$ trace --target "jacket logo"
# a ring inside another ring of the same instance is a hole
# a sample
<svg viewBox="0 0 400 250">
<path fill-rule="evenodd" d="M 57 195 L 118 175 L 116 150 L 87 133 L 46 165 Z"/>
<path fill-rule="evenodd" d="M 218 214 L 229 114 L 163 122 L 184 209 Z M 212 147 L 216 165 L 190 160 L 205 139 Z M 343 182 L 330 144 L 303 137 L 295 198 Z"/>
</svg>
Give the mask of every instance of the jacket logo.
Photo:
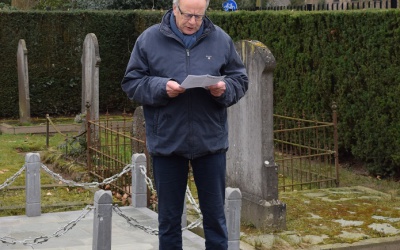
<svg viewBox="0 0 400 250">
<path fill-rule="evenodd" d="M 212 56 L 206 55 L 206 58 L 209 60 L 211 60 Z"/>
</svg>

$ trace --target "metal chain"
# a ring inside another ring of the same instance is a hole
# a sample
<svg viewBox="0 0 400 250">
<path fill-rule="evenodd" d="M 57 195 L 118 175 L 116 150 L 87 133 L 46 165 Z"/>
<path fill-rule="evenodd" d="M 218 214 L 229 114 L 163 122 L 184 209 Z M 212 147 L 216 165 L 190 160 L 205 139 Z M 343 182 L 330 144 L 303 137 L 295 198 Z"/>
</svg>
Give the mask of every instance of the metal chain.
<svg viewBox="0 0 400 250">
<path fill-rule="evenodd" d="M 7 179 L 4 183 L 0 185 L 0 190 L 8 186 L 14 182 L 16 178 L 20 176 L 23 171 L 25 170 L 25 166 L 23 166 L 23 167 L 11 177 Z"/>
<path fill-rule="evenodd" d="M 76 224 L 84 218 L 90 211 L 94 209 L 94 207 L 90 205 L 87 205 L 83 210 L 79 217 L 75 220 L 71 221 L 67 224 L 59 229 L 51 235 L 49 236 L 40 236 L 33 239 L 30 239 L 18 240 L 12 237 L 7 236 L 3 237 L 0 238 L 0 242 L 10 245 L 14 245 L 18 243 L 22 244 L 26 246 L 31 246 L 39 244 L 46 242 L 52 238 L 59 237 L 63 235 L 73 228 Z"/>
<path fill-rule="evenodd" d="M 61 236 L 71 229 L 94 208 L 90 206 L 87 206 L 84 211 L 76 220 L 72 221 L 58 230 L 50 236 L 40 236 L 33 239 L 27 239 L 19 241 L 11 237 L 4 237 L 0 238 L 1 243 L 10 244 L 22 243 L 23 245 L 32 246 L 46 242 L 52 238 Z M 41 168 L 55 179 L 71 186 L 87 187 L 92 188 L 111 183 L 123 175 L 132 170 L 132 164 L 128 164 L 121 172 L 103 180 L 103 182 L 79 183 L 70 180 L 66 180 L 59 174 L 55 173 L 42 164 Z M 118 206 L 114 206 L 113 209 L 117 214 L 126 219 L 129 224 L 146 232 L 153 235 L 158 235 L 158 230 L 139 224 L 137 220 L 122 213 L 122 212 Z M 183 230 L 192 229 L 200 225 L 202 222 L 203 217 L 200 209 L 192 195 L 188 185 L 186 191 L 188 199 L 196 211 L 199 215 L 199 218 L 188 226 L 182 229 Z M 144 175 L 145 181 L 152 193 L 157 193 L 151 180 L 147 175 L 145 165 L 140 165 L 139 167 L 142 174 Z M 0 186 L 0 190 L 6 187 L 15 181 L 15 180 L 25 169 L 24 165 L 18 172 L 8 179 Z M 136 224 L 132 223 L 133 220 Z"/>
<path fill-rule="evenodd" d="M 59 130 L 50 118 L 50 117 L 47 113 L 46 118 L 57 132 L 63 136 L 66 137 L 68 136 L 66 135 Z"/>
<path fill-rule="evenodd" d="M 139 167 L 142 174 L 144 175 L 145 181 L 149 188 L 152 193 L 156 193 L 156 192 L 153 185 L 152 181 L 147 175 L 147 171 L 145 166 L 144 165 L 140 165 Z"/>
<path fill-rule="evenodd" d="M 195 221 L 190 224 L 186 227 L 185 226 L 182 230 L 192 229 L 201 225 L 203 218 L 201 211 L 198 205 L 193 197 L 189 188 L 189 186 L 187 186 L 186 191 L 187 196 L 189 201 L 193 207 L 199 215 L 199 218 Z M 144 176 L 146 183 L 149 187 L 149 188 L 152 193 L 156 193 L 156 191 L 151 180 L 147 175 L 146 173 L 146 169 L 144 165 L 140 165 L 139 167 L 141 172 Z"/>
<path fill-rule="evenodd" d="M 197 227 L 201 225 L 203 220 L 203 218 L 202 214 L 199 214 L 199 218 L 198 219 L 187 226 L 183 228 L 182 227 L 182 231 L 187 230 L 189 230 Z"/>
<path fill-rule="evenodd" d="M 135 219 L 124 214 L 118 205 L 114 205 L 113 208 L 114 211 L 120 216 L 124 218 L 127 222 L 129 224 L 134 227 L 138 228 L 144 231 L 149 234 L 154 235 L 158 235 L 158 230 L 147 226 L 142 225 Z"/>
<path fill-rule="evenodd" d="M 188 186 L 187 185 L 186 194 L 187 196 L 189 201 L 196 211 L 197 213 L 201 214 L 201 211 L 198 204 L 196 202 Z"/>
<path fill-rule="evenodd" d="M 133 169 L 131 164 L 129 164 L 123 168 L 122 172 L 121 172 L 103 180 L 103 182 L 99 183 L 100 182 L 82 183 L 78 183 L 74 181 L 69 180 L 65 180 L 62 176 L 56 173 L 55 173 L 42 164 L 42 168 L 55 179 L 64 183 L 70 186 L 86 187 L 90 188 L 94 188 L 103 185 L 108 184 L 116 180 L 120 177 Z"/>
<path fill-rule="evenodd" d="M 198 214 L 199 216 L 199 218 L 195 221 L 190 224 L 186 227 L 181 230 L 192 229 L 201 225 L 202 224 L 203 216 L 199 207 L 192 195 L 192 194 L 188 186 L 187 185 L 186 194 L 187 196 L 189 201 Z"/>
</svg>

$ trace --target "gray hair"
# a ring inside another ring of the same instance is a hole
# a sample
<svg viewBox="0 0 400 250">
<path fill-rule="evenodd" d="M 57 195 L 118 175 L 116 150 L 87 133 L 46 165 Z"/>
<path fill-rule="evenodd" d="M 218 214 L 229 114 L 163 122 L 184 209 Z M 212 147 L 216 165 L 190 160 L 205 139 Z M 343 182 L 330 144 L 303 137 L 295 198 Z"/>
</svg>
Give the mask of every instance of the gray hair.
<svg viewBox="0 0 400 250">
<path fill-rule="evenodd" d="M 180 1 L 181 0 L 173 0 L 173 5 L 177 5 L 175 6 L 179 5 Z M 206 0 L 206 8 L 208 8 L 210 0 Z"/>
</svg>

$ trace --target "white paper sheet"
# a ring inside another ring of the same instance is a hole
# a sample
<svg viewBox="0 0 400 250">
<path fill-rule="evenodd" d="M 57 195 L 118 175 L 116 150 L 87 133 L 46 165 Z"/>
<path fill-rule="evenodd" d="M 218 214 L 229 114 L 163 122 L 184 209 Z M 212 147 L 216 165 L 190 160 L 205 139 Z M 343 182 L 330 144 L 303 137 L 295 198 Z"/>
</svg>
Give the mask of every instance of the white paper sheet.
<svg viewBox="0 0 400 250">
<path fill-rule="evenodd" d="M 222 80 L 226 76 L 221 76 L 201 75 L 188 75 L 186 79 L 182 82 L 181 87 L 186 89 L 200 87 L 207 87 L 215 84 Z"/>
</svg>

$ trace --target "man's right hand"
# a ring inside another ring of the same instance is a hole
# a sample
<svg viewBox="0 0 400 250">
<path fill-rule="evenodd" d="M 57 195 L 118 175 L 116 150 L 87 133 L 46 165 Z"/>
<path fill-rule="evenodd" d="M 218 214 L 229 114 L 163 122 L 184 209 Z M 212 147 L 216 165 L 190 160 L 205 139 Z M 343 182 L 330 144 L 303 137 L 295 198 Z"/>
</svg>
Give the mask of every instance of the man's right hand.
<svg viewBox="0 0 400 250">
<path fill-rule="evenodd" d="M 166 89 L 167 95 L 171 98 L 173 98 L 186 91 L 185 90 L 185 89 L 181 87 L 180 86 L 176 81 L 169 80 L 166 85 Z"/>
</svg>

